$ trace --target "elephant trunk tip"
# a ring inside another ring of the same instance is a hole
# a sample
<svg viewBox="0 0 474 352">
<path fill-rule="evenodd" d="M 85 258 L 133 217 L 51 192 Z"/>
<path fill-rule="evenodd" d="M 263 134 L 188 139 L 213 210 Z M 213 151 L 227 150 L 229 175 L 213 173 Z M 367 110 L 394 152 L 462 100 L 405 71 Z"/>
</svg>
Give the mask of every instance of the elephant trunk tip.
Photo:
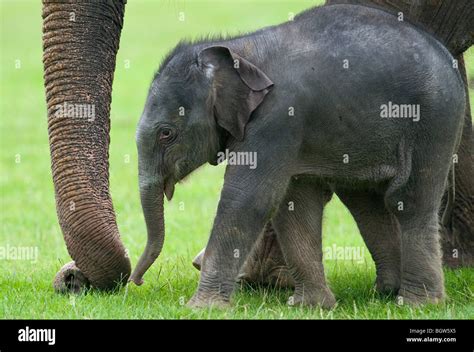
<svg viewBox="0 0 474 352">
<path fill-rule="evenodd" d="M 128 281 L 129 282 L 133 282 L 135 285 L 140 286 L 144 283 L 143 277 L 144 273 L 147 270 L 141 270 L 138 265 L 137 267 L 131 275 Z"/>
<path fill-rule="evenodd" d="M 148 243 L 145 251 L 140 258 L 135 269 L 129 278 L 129 282 L 134 282 L 138 286 L 142 285 L 144 281 L 143 276 L 150 267 L 155 261 L 159 255 L 161 251 L 162 246 L 162 242 L 154 243 L 154 240 L 153 243 Z"/>
<path fill-rule="evenodd" d="M 56 275 L 54 279 L 53 286 L 55 292 L 63 294 L 70 293 L 79 293 L 90 288 L 90 282 L 83 273 L 79 270 L 74 261 L 72 261 L 64 265 Z"/>
<path fill-rule="evenodd" d="M 140 277 L 135 277 L 132 275 L 133 276 L 129 278 L 128 282 L 133 282 L 135 285 L 140 286 L 144 283 L 143 279 Z"/>
</svg>

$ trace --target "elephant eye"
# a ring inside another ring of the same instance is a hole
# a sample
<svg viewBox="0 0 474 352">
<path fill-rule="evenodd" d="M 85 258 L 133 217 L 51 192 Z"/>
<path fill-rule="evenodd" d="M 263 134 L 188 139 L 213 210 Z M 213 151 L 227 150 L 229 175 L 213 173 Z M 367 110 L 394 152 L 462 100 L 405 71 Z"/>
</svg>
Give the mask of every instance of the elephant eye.
<svg viewBox="0 0 474 352">
<path fill-rule="evenodd" d="M 171 138 L 172 134 L 172 131 L 169 129 L 164 129 L 160 131 L 159 137 L 160 141 L 167 141 Z"/>
</svg>

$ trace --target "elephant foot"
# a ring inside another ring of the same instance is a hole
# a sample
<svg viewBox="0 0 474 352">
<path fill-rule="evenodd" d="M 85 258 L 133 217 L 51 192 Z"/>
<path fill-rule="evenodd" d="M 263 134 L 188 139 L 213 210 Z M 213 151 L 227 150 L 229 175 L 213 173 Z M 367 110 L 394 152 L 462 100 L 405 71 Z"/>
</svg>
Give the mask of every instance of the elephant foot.
<svg viewBox="0 0 474 352">
<path fill-rule="evenodd" d="M 418 290 L 415 293 L 413 290 L 409 290 L 401 288 L 397 297 L 397 305 L 404 305 L 417 306 L 425 304 L 438 304 L 444 301 L 445 297 L 444 292 L 431 292 Z"/>
<path fill-rule="evenodd" d="M 294 294 L 294 295 L 289 298 L 288 303 L 290 305 L 304 306 L 315 307 L 320 307 L 326 309 L 331 309 L 336 305 L 336 301 L 335 297 L 329 288 L 325 287 L 326 288 L 310 289 L 303 290 L 297 289 Z"/>
<path fill-rule="evenodd" d="M 398 292 L 400 288 L 400 281 L 399 277 L 382 276 L 378 275 L 375 284 L 375 288 L 378 293 L 382 295 L 396 295 Z"/>
<path fill-rule="evenodd" d="M 64 294 L 67 293 L 73 293 L 77 294 L 82 292 L 90 287 L 90 284 L 88 280 L 75 264 L 75 262 L 73 261 L 64 265 L 55 276 L 53 284 L 54 290 L 58 293 Z"/>
<path fill-rule="evenodd" d="M 218 295 L 210 295 L 208 296 L 195 294 L 190 300 L 187 304 L 188 307 L 197 309 L 208 308 L 226 309 L 231 307 L 230 302 L 226 299 Z"/>
</svg>

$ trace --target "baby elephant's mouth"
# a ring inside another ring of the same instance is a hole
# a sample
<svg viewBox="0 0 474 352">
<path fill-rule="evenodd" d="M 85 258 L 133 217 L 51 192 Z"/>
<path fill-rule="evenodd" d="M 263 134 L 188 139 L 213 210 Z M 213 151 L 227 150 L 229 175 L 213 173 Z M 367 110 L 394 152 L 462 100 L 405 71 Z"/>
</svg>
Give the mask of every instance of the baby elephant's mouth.
<svg viewBox="0 0 474 352">
<path fill-rule="evenodd" d="M 169 202 L 172 198 L 174 194 L 175 186 L 175 181 L 173 177 L 169 177 L 165 179 L 164 184 L 164 191 L 165 195 Z"/>
<path fill-rule="evenodd" d="M 175 166 L 172 172 L 167 174 L 172 176 L 164 177 L 164 193 L 169 202 L 172 198 L 174 193 L 176 183 L 184 181 L 194 170 L 195 168 L 190 167 L 190 164 L 185 161 L 184 157 L 175 162 Z"/>
</svg>

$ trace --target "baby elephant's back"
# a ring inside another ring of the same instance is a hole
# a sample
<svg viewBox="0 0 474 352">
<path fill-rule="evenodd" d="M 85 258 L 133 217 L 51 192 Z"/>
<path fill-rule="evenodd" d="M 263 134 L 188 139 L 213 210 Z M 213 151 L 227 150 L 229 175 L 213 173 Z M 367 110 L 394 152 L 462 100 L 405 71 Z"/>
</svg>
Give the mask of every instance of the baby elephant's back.
<svg viewBox="0 0 474 352">
<path fill-rule="evenodd" d="M 457 63 L 445 47 L 430 35 L 393 15 L 377 9 L 354 5 L 334 5 L 319 9 L 312 14 L 308 13 L 300 18 L 300 34 L 307 43 L 312 42 L 311 57 L 304 58 L 305 62 L 300 64 L 301 78 L 307 84 L 319 87 L 324 86 L 323 90 L 317 89 L 318 95 L 315 99 L 317 111 L 335 118 L 343 115 L 356 119 L 362 124 L 366 122 L 373 124 L 380 123 L 380 127 L 387 127 L 387 118 L 398 122 L 402 118 L 411 119 L 419 124 L 393 124 L 405 128 L 426 130 L 426 125 L 430 125 L 430 129 L 442 127 L 445 134 L 455 134 L 461 122 L 465 101 L 465 92 L 463 82 L 457 68 Z M 312 75 L 308 67 L 316 68 Z M 413 116 L 400 116 L 408 113 Z"/>
</svg>

